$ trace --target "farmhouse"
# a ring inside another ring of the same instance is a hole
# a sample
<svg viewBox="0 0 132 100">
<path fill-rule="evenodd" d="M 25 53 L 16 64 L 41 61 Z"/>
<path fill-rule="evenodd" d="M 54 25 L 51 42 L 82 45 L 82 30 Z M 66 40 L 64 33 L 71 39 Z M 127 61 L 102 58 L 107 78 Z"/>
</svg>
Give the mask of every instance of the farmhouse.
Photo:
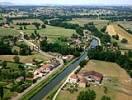
<svg viewBox="0 0 132 100">
<path fill-rule="evenodd" d="M 62 59 L 65 61 L 70 61 L 75 57 L 72 55 L 64 55 L 66 56 L 62 56 Z"/>
<path fill-rule="evenodd" d="M 78 85 L 79 83 L 79 87 L 85 88 L 86 86 L 87 88 L 88 82 L 85 78 L 80 78 L 79 81 Z"/>
<path fill-rule="evenodd" d="M 69 82 L 72 83 L 77 83 L 79 80 L 78 76 L 76 74 L 72 74 L 69 79 Z"/>
<path fill-rule="evenodd" d="M 103 78 L 103 75 L 100 73 L 93 71 L 86 72 L 88 71 L 84 72 L 81 72 L 77 75 L 80 77 L 84 77 L 87 81 L 91 83 L 100 84 Z"/>
</svg>

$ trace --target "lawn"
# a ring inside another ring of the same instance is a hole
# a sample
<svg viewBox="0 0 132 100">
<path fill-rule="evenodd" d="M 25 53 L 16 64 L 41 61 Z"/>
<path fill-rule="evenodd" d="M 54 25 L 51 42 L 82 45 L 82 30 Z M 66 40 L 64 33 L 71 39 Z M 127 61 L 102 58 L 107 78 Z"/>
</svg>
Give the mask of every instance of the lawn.
<svg viewBox="0 0 132 100">
<path fill-rule="evenodd" d="M 47 25 L 45 29 L 36 30 L 38 31 L 38 34 L 39 32 L 41 36 L 46 36 L 50 39 L 49 40 L 53 41 L 57 39 L 59 38 L 57 37 L 62 37 L 60 36 L 67 37 L 71 37 L 72 35 L 72 34 L 76 33 L 75 30 L 67 29 L 59 27 L 51 26 Z M 27 26 L 27 28 L 26 30 L 22 30 L 25 32 L 29 34 L 33 33 L 36 28 L 32 25 Z"/>
<path fill-rule="evenodd" d="M 112 36 L 113 35 L 114 35 L 118 34 L 119 36 L 120 41 L 123 37 L 124 38 L 128 40 L 128 44 L 124 44 L 125 49 L 132 49 L 132 35 L 130 34 L 126 31 L 120 27 L 116 24 L 110 24 L 112 25 L 108 25 L 106 30 L 108 33 L 108 34 Z"/>
<path fill-rule="evenodd" d="M 94 23 L 98 29 L 100 29 L 107 25 L 107 23 L 110 21 L 106 20 L 100 20 L 87 18 L 75 18 L 71 21 L 68 21 L 71 23 L 78 24 L 82 26 L 85 24 L 89 23 L 90 22 L 94 22 Z"/>
<path fill-rule="evenodd" d="M 94 90 L 96 93 L 96 100 L 101 100 L 101 97 L 104 95 L 110 96 L 111 98 L 111 100 L 131 100 L 132 96 L 131 96 L 126 93 L 132 93 L 132 81 L 130 81 L 130 77 L 128 75 L 125 70 L 123 70 L 120 66 L 115 63 L 101 61 L 95 60 L 90 60 L 85 67 L 80 70 L 82 71 L 86 70 L 88 71 L 92 71 L 92 70 L 102 73 L 104 77 L 103 81 L 101 86 L 98 86 L 90 85 L 90 87 L 84 88 L 78 88 L 78 92 L 70 93 L 70 92 L 65 90 L 61 90 L 61 91 L 57 97 L 57 100 L 76 100 L 78 95 L 80 91 L 90 89 Z M 108 91 L 107 93 L 108 94 L 104 93 L 104 86 L 107 87 Z M 110 80 L 110 81 L 108 80 L 109 78 Z"/>
<path fill-rule="evenodd" d="M 34 61 L 32 61 L 34 58 L 39 59 L 45 61 L 49 60 L 51 58 L 44 56 L 43 56 L 40 54 L 35 54 L 33 55 L 23 56 L 19 56 L 20 58 L 20 62 L 25 63 L 32 63 Z M 7 61 L 13 61 L 13 59 L 14 55 L 0 55 L 0 60 Z"/>
<path fill-rule="evenodd" d="M 18 35 L 19 33 L 20 32 L 14 29 L 8 28 L 1 28 L 0 26 L 0 37 L 3 36 L 14 35 Z"/>
</svg>

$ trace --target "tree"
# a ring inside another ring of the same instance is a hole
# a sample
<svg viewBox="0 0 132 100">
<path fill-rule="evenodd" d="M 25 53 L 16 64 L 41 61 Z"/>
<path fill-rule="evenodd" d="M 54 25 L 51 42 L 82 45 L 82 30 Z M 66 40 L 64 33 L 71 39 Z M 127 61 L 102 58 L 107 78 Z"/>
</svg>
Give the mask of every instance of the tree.
<svg viewBox="0 0 132 100">
<path fill-rule="evenodd" d="M 38 31 L 40 27 L 40 23 L 33 23 L 33 26 L 34 24 L 37 30 L 38 28 Z"/>
<path fill-rule="evenodd" d="M 8 62 L 4 61 L 2 63 L 2 68 L 4 68 L 5 69 L 7 65 L 7 63 Z"/>
<path fill-rule="evenodd" d="M 78 96 L 77 99 L 78 100 L 95 100 L 96 96 L 96 95 L 95 91 L 87 89 L 89 90 L 85 91 L 81 91 Z"/>
<path fill-rule="evenodd" d="M 0 96 L 2 100 L 4 96 L 4 90 L 3 86 L 0 86 Z"/>
<path fill-rule="evenodd" d="M 87 64 L 87 60 L 82 60 L 84 61 L 81 61 L 79 65 L 80 65 L 81 68 L 85 66 Z"/>
<path fill-rule="evenodd" d="M 101 100 L 111 100 L 111 98 L 107 96 L 102 96 Z"/>
<path fill-rule="evenodd" d="M 121 40 L 121 43 L 128 43 L 128 40 L 124 38 Z"/>
<path fill-rule="evenodd" d="M 113 38 L 117 40 L 119 40 L 119 35 L 117 33 L 116 35 L 112 35 Z"/>
<path fill-rule="evenodd" d="M 25 24 L 24 27 L 25 31 L 27 28 Z"/>
<path fill-rule="evenodd" d="M 79 27 L 76 28 L 76 33 L 78 33 L 78 34 L 83 36 L 84 35 L 83 32 L 83 28 Z"/>
<path fill-rule="evenodd" d="M 118 43 L 117 42 L 113 42 L 113 45 L 114 47 L 118 47 Z"/>
<path fill-rule="evenodd" d="M 104 32 L 106 31 L 106 26 L 105 26 L 99 31 Z"/>
<path fill-rule="evenodd" d="M 44 24 L 43 23 L 41 27 L 43 28 L 46 28 L 46 25 Z"/>
<path fill-rule="evenodd" d="M 20 26 L 20 30 L 23 30 L 23 28 L 24 27 Z"/>
<path fill-rule="evenodd" d="M 15 56 L 13 57 L 14 61 L 14 62 L 19 63 L 20 61 L 20 60 L 19 56 Z"/>
</svg>

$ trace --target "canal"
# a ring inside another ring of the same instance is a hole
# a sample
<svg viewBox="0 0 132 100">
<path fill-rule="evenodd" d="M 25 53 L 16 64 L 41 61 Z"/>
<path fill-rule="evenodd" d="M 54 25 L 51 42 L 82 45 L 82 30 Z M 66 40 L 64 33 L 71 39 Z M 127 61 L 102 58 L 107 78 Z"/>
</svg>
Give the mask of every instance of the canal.
<svg viewBox="0 0 132 100">
<path fill-rule="evenodd" d="M 57 76 L 52 80 L 45 86 L 36 94 L 32 97 L 31 98 L 30 100 L 42 100 L 48 93 L 54 89 L 54 87 L 55 87 L 65 78 L 78 66 L 80 62 L 84 60 L 87 56 L 87 51 L 86 51 L 82 53 L 78 60 L 74 62 L 68 66 L 67 67 L 64 71 L 63 71 Z M 92 47 L 98 46 L 98 41 L 95 39 L 93 39 L 90 45 L 90 49 Z"/>
</svg>

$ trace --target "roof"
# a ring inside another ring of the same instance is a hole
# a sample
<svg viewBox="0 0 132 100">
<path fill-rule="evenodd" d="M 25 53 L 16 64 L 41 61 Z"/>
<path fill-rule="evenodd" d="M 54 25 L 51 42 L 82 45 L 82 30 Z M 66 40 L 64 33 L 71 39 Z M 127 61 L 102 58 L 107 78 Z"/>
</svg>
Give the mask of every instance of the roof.
<svg viewBox="0 0 132 100">
<path fill-rule="evenodd" d="M 73 79 L 78 79 L 78 76 L 76 74 L 73 74 L 69 77 Z"/>
<path fill-rule="evenodd" d="M 87 80 L 84 78 L 80 78 L 79 81 L 79 83 L 87 83 Z"/>
<path fill-rule="evenodd" d="M 87 72 L 83 72 L 79 73 L 80 75 L 85 76 L 91 75 L 101 78 L 104 76 L 102 74 L 95 71 L 89 71 Z"/>
</svg>

